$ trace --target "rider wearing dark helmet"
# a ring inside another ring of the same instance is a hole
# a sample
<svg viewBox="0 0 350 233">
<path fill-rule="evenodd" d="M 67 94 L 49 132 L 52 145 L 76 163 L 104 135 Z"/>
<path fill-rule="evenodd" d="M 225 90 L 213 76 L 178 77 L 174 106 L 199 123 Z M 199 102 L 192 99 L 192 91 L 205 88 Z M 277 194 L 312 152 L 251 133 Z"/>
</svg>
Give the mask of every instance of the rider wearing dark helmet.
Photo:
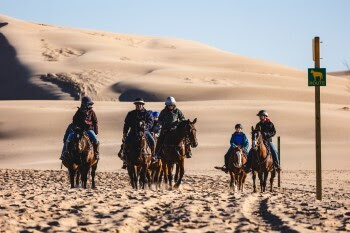
<svg viewBox="0 0 350 233">
<path fill-rule="evenodd" d="M 152 156 L 154 156 L 155 142 L 155 141 L 151 134 L 149 130 L 153 125 L 153 121 L 152 117 L 151 112 L 146 110 L 144 107 L 145 103 L 143 99 L 141 98 L 137 98 L 134 102 L 135 106 L 135 110 L 129 111 L 125 119 L 123 131 L 123 142 L 128 142 L 134 138 L 137 132 L 137 125 L 140 121 L 144 121 L 146 125 L 145 128 L 146 137 L 151 150 Z M 123 168 L 126 168 L 125 157 L 122 169 Z M 124 157 L 125 155 L 125 151 L 123 151 Z M 123 145 L 122 148 L 126 148 Z"/>
<path fill-rule="evenodd" d="M 178 123 L 182 122 L 180 121 L 185 121 L 185 118 L 181 110 L 176 107 L 176 101 L 174 97 L 168 96 L 165 102 L 165 107 L 161 112 L 158 119 L 158 123 L 156 127 L 161 127 L 160 135 L 157 142 L 156 149 L 156 154 L 155 156 L 158 160 L 160 156 L 160 150 L 163 144 L 166 134 L 172 129 L 177 127 Z M 189 140 L 190 139 L 186 138 L 185 147 L 186 154 L 186 158 L 191 158 L 191 152 Z"/>
<path fill-rule="evenodd" d="M 249 146 L 249 142 L 247 137 L 246 136 L 242 131 L 243 130 L 243 126 L 240 124 L 236 124 L 235 127 L 235 132 L 232 134 L 230 142 L 230 147 L 224 157 L 225 161 L 225 164 L 223 168 L 221 169 L 226 172 L 227 172 L 229 157 L 232 152 L 234 148 L 238 146 L 242 148 L 244 153 L 247 154 Z"/>
<path fill-rule="evenodd" d="M 80 109 L 78 106 L 78 109 L 73 118 L 73 122 L 71 126 L 76 127 L 78 127 L 86 131 L 89 137 L 89 138 L 93 145 L 95 158 L 98 160 L 99 158 L 99 142 L 97 137 L 98 131 L 98 122 L 97 117 L 93 109 L 92 110 L 93 106 L 94 103 L 90 97 L 86 96 L 84 96 L 81 101 L 81 105 Z M 66 150 L 64 154 L 68 153 L 70 145 L 70 143 L 73 139 L 75 134 L 75 132 L 71 130 L 67 139 L 67 145 L 65 149 Z M 62 157 L 61 155 L 61 159 L 63 159 Z"/>
<path fill-rule="evenodd" d="M 272 137 L 275 136 L 276 132 L 274 125 L 268 117 L 268 114 L 266 110 L 262 110 L 256 115 L 259 116 L 260 121 L 256 124 L 256 128 L 261 128 L 261 134 L 264 141 L 265 142 L 269 145 L 270 145 L 270 149 L 275 167 L 278 171 L 281 170 L 277 152 L 274 146 L 272 141 Z M 252 153 L 252 149 L 249 150 L 246 166 L 246 172 L 249 172 L 251 168 Z"/>
</svg>

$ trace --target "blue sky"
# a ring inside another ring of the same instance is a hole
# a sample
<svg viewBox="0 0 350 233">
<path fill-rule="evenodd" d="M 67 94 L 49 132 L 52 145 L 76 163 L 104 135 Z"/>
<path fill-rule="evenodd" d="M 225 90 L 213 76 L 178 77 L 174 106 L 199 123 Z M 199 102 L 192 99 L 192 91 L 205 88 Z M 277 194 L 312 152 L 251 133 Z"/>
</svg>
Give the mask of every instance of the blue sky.
<svg viewBox="0 0 350 233">
<path fill-rule="evenodd" d="M 122 1 L 114 0 L 59 0 L 55 1 L 41 0 L 0 0 L 0 13 L 21 19 L 57 25 L 73 27 L 95 29 L 120 33 L 126 33 L 180 38 L 198 41 L 231 52 L 249 57 L 262 59 L 302 69 L 313 67 L 311 41 L 314 36 L 319 36 L 323 42 L 321 49 L 321 67 L 326 67 L 328 71 L 345 70 L 344 59 L 350 64 L 350 31 L 348 30 L 350 22 L 350 0 L 286 0 L 282 1 L 272 0 L 243 0 L 237 1 L 231 0 L 146 0 L 142 1 L 126 0 Z"/>
</svg>

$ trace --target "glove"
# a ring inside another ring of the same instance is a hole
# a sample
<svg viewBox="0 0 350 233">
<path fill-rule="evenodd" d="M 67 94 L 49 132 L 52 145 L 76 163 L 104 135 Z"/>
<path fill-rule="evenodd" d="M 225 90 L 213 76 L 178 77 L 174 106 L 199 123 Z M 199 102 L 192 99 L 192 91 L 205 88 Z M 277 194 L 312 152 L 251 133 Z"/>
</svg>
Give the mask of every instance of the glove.
<svg viewBox="0 0 350 233">
<path fill-rule="evenodd" d="M 126 133 L 123 133 L 122 141 L 124 142 L 126 138 Z"/>
</svg>

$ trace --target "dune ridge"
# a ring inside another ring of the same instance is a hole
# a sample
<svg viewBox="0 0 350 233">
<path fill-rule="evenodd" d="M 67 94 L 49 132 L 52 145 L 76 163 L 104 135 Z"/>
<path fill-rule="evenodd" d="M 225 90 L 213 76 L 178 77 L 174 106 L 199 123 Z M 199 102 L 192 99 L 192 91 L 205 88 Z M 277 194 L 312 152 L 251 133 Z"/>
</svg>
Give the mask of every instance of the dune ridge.
<svg viewBox="0 0 350 233">
<path fill-rule="evenodd" d="M 170 94 L 176 96 L 182 101 L 256 99 L 269 100 L 273 99 L 288 100 L 292 98 L 298 101 L 313 101 L 313 92 L 306 84 L 306 72 L 289 67 L 255 59 L 248 58 L 219 50 L 197 42 L 176 39 L 114 33 L 68 28 L 24 21 L 5 16 L 0 16 L 0 23 L 8 23 L 0 29 L 3 37 L 12 48 L 12 57 L 19 60 L 14 64 L 9 63 L 1 69 L 0 74 L 1 80 L 6 80 L 7 86 L 1 86 L 0 99 L 7 100 L 19 99 L 64 100 L 78 99 L 83 95 L 91 95 L 95 100 L 112 101 L 130 101 L 139 96 L 143 97 L 149 101 L 160 101 Z M 349 94 L 349 82 L 343 79 L 330 77 L 323 95 L 324 100 L 329 103 L 345 103 L 343 96 Z M 27 85 L 18 86 L 19 79 L 27 80 Z M 21 73 L 16 72 L 19 64 L 25 72 Z M 8 54 L 0 53 L 1 59 L 5 60 Z"/>
</svg>

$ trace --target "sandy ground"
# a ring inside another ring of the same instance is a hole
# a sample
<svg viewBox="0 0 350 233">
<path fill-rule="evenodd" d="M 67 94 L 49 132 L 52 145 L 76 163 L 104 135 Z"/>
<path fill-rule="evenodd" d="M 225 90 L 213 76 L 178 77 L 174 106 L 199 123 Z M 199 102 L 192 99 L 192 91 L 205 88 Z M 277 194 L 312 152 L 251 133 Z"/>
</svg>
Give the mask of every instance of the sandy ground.
<svg viewBox="0 0 350 233">
<path fill-rule="evenodd" d="M 350 192 L 350 171 L 324 171 L 324 177 L 323 202 L 315 201 L 314 173 L 307 171 L 282 172 L 282 189 L 275 188 L 275 192 L 262 194 L 252 194 L 251 179 L 249 175 L 244 193 L 231 193 L 228 188 L 228 175 L 213 171 L 199 172 L 191 171 L 185 176 L 182 188 L 174 191 L 162 190 L 147 190 L 135 191 L 131 190 L 125 172 L 97 172 L 97 190 L 70 189 L 66 171 L 39 170 L 13 170 L 1 169 L 0 174 L 0 230 L 6 232 L 22 231 L 30 232 L 34 231 L 57 232 L 89 232 L 93 231 L 120 232 L 253 232 L 310 232 L 314 231 L 325 232 L 343 232 L 350 231 Z"/>
</svg>

